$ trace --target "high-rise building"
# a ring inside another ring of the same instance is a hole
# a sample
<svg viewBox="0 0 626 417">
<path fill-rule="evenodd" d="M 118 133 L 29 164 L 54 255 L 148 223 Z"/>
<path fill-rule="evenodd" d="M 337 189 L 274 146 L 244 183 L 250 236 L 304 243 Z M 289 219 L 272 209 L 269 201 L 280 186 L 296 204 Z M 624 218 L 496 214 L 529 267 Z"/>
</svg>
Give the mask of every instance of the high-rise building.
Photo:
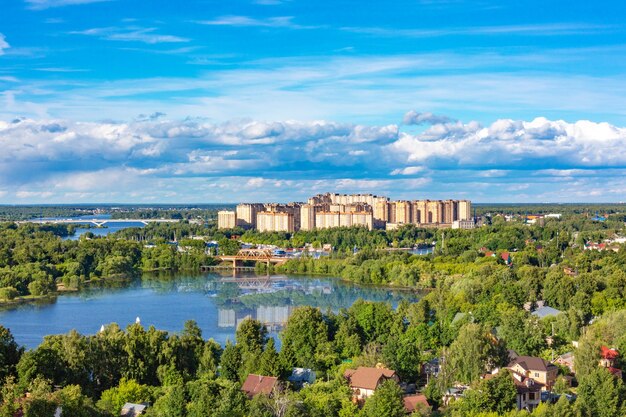
<svg viewBox="0 0 626 417">
<path fill-rule="evenodd" d="M 442 223 L 451 224 L 456 220 L 458 220 L 458 201 L 454 200 L 446 200 L 442 202 Z"/>
<path fill-rule="evenodd" d="M 412 203 L 408 201 L 395 201 L 395 222 L 401 224 L 407 224 L 412 223 Z"/>
<path fill-rule="evenodd" d="M 389 218 L 389 202 L 385 200 L 379 200 L 374 203 L 373 210 L 373 217 L 375 221 L 382 222 L 387 222 Z"/>
<path fill-rule="evenodd" d="M 263 204 L 239 204 L 236 208 L 236 221 L 237 226 L 247 229 L 252 228 L 256 228 L 257 213 L 264 210 Z"/>
<path fill-rule="evenodd" d="M 473 217 L 471 211 L 471 201 L 467 200 L 462 200 L 458 201 L 458 220 L 469 220 Z"/>
<path fill-rule="evenodd" d="M 300 207 L 300 230 L 313 230 L 316 226 L 316 221 L 315 217 L 317 211 L 318 212 L 320 207 L 319 205 L 305 204 Z"/>
<path fill-rule="evenodd" d="M 371 230 L 373 227 L 373 216 L 371 211 L 365 212 L 331 212 L 323 211 L 315 213 L 316 225 L 318 229 L 341 227 L 364 226 Z"/>
<path fill-rule="evenodd" d="M 294 221 L 294 217 L 293 213 L 281 212 L 268 212 L 266 211 L 257 213 L 256 227 L 259 232 L 295 232 Z"/>
<path fill-rule="evenodd" d="M 236 227 L 236 213 L 233 211 L 229 211 L 223 210 L 218 212 L 218 229 L 231 229 Z"/>
</svg>

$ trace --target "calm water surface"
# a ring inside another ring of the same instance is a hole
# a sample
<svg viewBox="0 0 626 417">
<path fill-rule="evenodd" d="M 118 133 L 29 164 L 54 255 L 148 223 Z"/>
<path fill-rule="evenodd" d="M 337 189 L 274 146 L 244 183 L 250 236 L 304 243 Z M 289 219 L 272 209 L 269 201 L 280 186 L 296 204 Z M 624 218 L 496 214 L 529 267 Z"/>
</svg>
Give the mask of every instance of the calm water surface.
<svg viewBox="0 0 626 417">
<path fill-rule="evenodd" d="M 402 298 L 413 302 L 420 296 L 412 292 L 375 287 L 361 287 L 334 279 L 314 277 L 279 275 L 269 277 L 243 274 L 236 275 L 211 273 L 194 276 L 186 275 L 161 276 L 147 275 L 136 282 L 120 288 L 89 289 L 77 294 L 63 295 L 51 302 L 26 304 L 0 311 L 0 324 L 10 329 L 18 343 L 29 348 L 36 347 L 46 334 L 60 334 L 75 329 L 84 334 L 95 334 L 103 324 L 116 322 L 123 328 L 132 323 L 139 317 L 143 325 L 173 332 L 181 331 L 186 320 L 194 319 L 202 329 L 204 338 L 212 338 L 221 343 L 233 338 L 237 324 L 246 317 L 257 318 L 269 327 L 271 335 L 275 336 L 296 306 L 308 305 L 336 311 L 343 307 L 348 307 L 359 298 L 375 301 L 386 301 L 395 306 Z"/>
</svg>

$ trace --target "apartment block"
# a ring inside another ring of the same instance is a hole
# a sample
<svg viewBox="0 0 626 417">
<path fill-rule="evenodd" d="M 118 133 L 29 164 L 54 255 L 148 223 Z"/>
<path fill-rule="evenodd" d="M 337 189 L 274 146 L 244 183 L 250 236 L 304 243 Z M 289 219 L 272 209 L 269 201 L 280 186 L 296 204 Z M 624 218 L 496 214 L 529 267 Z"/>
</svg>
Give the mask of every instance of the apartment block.
<svg viewBox="0 0 626 417">
<path fill-rule="evenodd" d="M 256 226 L 257 230 L 261 232 L 294 232 L 295 230 L 293 213 L 281 212 L 271 212 L 265 211 L 257 213 Z"/>
<path fill-rule="evenodd" d="M 229 211 L 223 210 L 218 212 L 218 229 L 231 229 L 236 227 L 236 219 L 237 219 L 235 211 Z"/>
<path fill-rule="evenodd" d="M 256 228 L 257 213 L 264 210 L 264 204 L 239 204 L 236 208 L 236 225 L 245 229 Z"/>
</svg>

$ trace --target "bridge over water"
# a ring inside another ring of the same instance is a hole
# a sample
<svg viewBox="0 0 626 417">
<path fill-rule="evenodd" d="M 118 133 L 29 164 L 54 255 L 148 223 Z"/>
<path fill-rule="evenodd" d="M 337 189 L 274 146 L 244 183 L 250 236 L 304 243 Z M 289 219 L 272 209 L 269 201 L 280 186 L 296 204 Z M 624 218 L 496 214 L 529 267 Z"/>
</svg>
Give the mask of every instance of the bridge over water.
<svg viewBox="0 0 626 417">
<path fill-rule="evenodd" d="M 237 268 L 242 262 L 246 261 L 263 262 L 268 266 L 271 264 L 279 265 L 285 263 L 289 258 L 274 256 L 272 250 L 268 249 L 240 249 L 236 255 L 228 255 L 218 256 L 217 258 L 224 262 L 232 262 L 233 268 Z"/>
</svg>

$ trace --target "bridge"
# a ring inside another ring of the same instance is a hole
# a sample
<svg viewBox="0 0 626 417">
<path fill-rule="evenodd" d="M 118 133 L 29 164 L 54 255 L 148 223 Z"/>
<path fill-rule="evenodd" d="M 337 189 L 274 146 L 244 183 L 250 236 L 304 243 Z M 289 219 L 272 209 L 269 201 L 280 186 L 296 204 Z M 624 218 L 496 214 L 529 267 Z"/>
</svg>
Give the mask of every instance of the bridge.
<svg viewBox="0 0 626 417">
<path fill-rule="evenodd" d="M 218 256 L 217 258 L 224 262 L 233 262 L 233 268 L 237 268 L 239 264 L 245 261 L 264 262 L 269 267 L 270 264 L 274 264 L 279 265 L 285 263 L 289 258 L 274 256 L 272 250 L 268 249 L 240 249 L 236 255 L 228 255 Z"/>
<path fill-rule="evenodd" d="M 150 223 L 177 223 L 181 220 L 173 219 L 99 219 L 96 218 L 92 219 L 37 219 L 14 222 L 18 224 L 29 224 L 27 223 L 36 224 L 92 224 L 98 227 L 101 227 L 108 223 L 140 223 L 147 225 Z"/>
</svg>

